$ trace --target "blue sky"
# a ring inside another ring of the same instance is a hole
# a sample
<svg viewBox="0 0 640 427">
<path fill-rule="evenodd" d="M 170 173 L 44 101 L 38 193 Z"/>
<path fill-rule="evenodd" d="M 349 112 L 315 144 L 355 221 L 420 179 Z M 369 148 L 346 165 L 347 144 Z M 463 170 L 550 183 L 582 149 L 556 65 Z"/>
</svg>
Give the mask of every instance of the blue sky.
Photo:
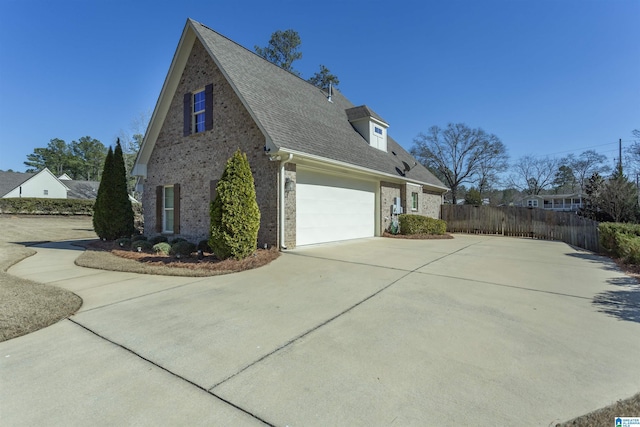
<svg viewBox="0 0 640 427">
<path fill-rule="evenodd" d="M 0 0 L 0 169 L 25 170 L 26 156 L 56 137 L 69 142 L 88 135 L 111 145 L 122 130 L 129 131 L 136 117 L 153 110 L 187 17 L 193 18 L 248 48 L 266 45 L 274 30 L 293 28 L 301 34 L 303 58 L 293 64 L 306 79 L 323 63 L 341 79 L 339 89 L 356 105 L 367 104 L 390 124 L 389 134 L 408 149 L 416 135 L 434 125 L 462 122 L 497 135 L 505 144 L 513 161 L 525 154 L 562 156 L 592 148 L 614 159 L 619 137 L 627 147 L 632 141 L 631 130 L 640 128 L 640 0 L 617 0 L 385 1 L 215 1 L 55 0 Z"/>
</svg>

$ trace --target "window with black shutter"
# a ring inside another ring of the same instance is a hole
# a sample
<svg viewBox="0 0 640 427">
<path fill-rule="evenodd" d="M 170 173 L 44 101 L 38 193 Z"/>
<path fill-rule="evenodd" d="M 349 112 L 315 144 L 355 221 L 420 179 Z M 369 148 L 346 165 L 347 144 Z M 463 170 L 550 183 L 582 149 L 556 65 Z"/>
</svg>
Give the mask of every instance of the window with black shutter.
<svg viewBox="0 0 640 427">
<path fill-rule="evenodd" d="M 183 134 L 187 136 L 193 133 L 199 133 L 213 129 L 213 84 L 209 84 L 203 89 L 185 94 L 183 100 L 184 115 Z"/>
</svg>

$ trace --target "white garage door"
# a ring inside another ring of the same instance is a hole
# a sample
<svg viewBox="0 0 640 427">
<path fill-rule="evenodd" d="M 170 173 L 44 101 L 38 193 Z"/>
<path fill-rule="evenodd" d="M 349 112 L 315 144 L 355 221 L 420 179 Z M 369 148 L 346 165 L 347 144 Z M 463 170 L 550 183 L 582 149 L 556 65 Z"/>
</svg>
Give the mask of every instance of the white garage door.
<svg viewBox="0 0 640 427">
<path fill-rule="evenodd" d="M 296 245 L 304 245 L 375 236 L 375 199 L 376 183 L 315 172 L 298 167 L 296 181 Z"/>
</svg>

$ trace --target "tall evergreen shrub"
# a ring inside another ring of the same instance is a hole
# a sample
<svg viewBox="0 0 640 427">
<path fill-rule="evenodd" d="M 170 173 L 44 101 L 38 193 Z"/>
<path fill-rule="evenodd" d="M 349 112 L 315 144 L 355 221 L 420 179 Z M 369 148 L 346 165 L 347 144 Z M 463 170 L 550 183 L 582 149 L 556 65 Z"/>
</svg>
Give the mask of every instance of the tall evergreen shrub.
<svg viewBox="0 0 640 427">
<path fill-rule="evenodd" d="M 255 252 L 257 245 L 257 237 L 260 224 L 260 212 L 257 204 L 254 181 L 246 155 L 239 150 L 228 160 L 222 176 L 217 185 L 216 196 L 210 207 L 211 225 L 211 236 L 209 240 L 209 244 L 215 255 L 220 259 L 232 257 L 236 259 L 243 259 Z"/>
<path fill-rule="evenodd" d="M 115 152 L 110 146 L 105 160 L 103 172 L 94 207 L 93 224 L 97 235 L 102 239 L 113 240 L 122 237 L 130 237 L 134 232 L 134 215 L 127 191 L 127 182 L 122 149 L 118 138 Z"/>
<path fill-rule="evenodd" d="M 129 237 L 135 232 L 134 221 L 134 214 L 131 202 L 129 198 L 128 189 L 127 175 L 123 153 L 119 138 L 118 138 L 114 154 L 113 170 L 114 190 L 112 212 L 114 224 L 115 238 L 122 237 Z"/>
<path fill-rule="evenodd" d="M 98 189 L 93 211 L 93 226 L 96 233 L 101 239 L 105 239 L 112 234 L 110 230 L 110 214 L 109 210 L 112 184 L 113 156 L 113 151 L 111 147 L 109 147 L 105 160 L 100 184 Z"/>
</svg>

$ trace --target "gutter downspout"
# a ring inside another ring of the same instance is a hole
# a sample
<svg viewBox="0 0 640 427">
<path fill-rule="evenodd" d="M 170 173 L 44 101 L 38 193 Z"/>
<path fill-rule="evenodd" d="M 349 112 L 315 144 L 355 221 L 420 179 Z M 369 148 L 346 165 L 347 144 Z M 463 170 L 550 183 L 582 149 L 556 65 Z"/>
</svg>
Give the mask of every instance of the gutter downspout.
<svg viewBox="0 0 640 427">
<path fill-rule="evenodd" d="M 280 246 L 280 250 L 286 250 L 287 248 L 285 244 L 285 217 L 286 219 L 285 210 L 285 164 L 293 159 L 293 154 L 289 153 L 287 159 L 281 161 L 280 166 L 280 183 L 279 187 L 280 197 L 280 210 L 279 208 L 280 232 L 279 240 Z"/>
</svg>

